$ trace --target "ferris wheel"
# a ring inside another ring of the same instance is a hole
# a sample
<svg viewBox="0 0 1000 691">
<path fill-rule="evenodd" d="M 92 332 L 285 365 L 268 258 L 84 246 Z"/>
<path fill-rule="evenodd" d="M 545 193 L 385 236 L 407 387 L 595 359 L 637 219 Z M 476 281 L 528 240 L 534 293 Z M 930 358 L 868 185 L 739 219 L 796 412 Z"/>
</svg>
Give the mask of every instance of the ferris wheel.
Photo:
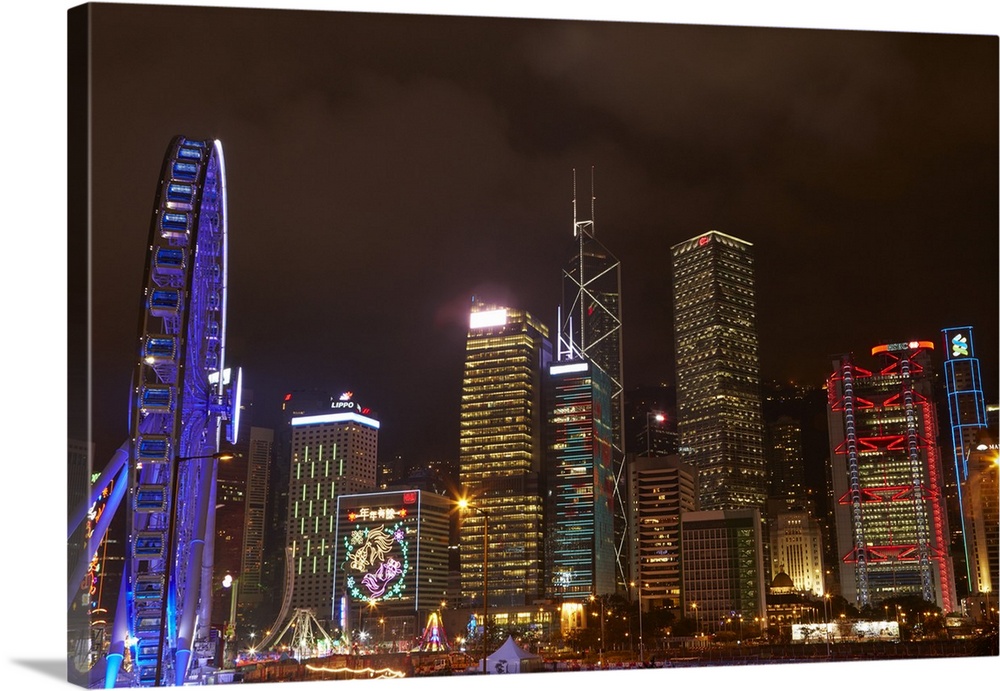
<svg viewBox="0 0 1000 691">
<path fill-rule="evenodd" d="M 149 233 L 129 416 L 131 433 L 93 488 L 95 494 L 108 483 L 115 488 L 90 538 L 91 546 L 102 539 L 114 511 L 123 506 L 127 535 L 126 555 L 105 675 L 105 687 L 114 687 L 124 669 L 132 686 L 182 685 L 199 640 L 207 640 L 210 617 L 212 552 L 217 465 L 222 438 L 234 443 L 238 435 L 241 381 L 225 368 L 227 269 L 227 220 L 225 167 L 221 142 L 177 137 L 170 142 L 161 170 Z"/>
</svg>

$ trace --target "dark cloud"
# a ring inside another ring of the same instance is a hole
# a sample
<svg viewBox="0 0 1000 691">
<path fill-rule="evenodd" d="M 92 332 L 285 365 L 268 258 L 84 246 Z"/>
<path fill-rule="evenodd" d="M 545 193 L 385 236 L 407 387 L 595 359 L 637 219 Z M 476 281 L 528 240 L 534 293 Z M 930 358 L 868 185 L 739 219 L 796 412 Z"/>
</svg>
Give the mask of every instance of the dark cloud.
<svg viewBox="0 0 1000 691">
<path fill-rule="evenodd" d="M 974 324 L 992 399 L 997 396 L 997 37 L 867 32 L 110 5 L 96 5 L 93 22 L 95 423 L 105 452 L 123 436 L 149 216 L 163 152 L 173 134 L 221 138 L 225 146 L 229 178 L 231 244 L 230 353 L 243 366 L 261 412 L 276 408 L 279 393 L 297 387 L 352 388 L 384 417 L 384 449 L 414 455 L 455 453 L 465 308 L 474 293 L 503 296 L 552 324 L 560 294 L 560 269 L 570 252 L 575 168 L 580 218 L 589 218 L 592 167 L 598 237 L 622 260 L 627 386 L 671 380 L 673 368 L 669 247 L 709 228 L 731 233 L 756 245 L 762 374 L 821 383 L 833 352 L 867 349 L 880 339 L 934 338 L 945 325 Z"/>
</svg>

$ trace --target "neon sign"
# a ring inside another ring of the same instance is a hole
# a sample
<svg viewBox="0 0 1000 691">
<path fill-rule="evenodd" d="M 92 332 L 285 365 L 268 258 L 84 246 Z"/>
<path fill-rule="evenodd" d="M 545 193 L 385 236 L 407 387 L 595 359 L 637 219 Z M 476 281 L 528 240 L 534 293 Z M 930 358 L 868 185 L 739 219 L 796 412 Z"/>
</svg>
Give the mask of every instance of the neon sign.
<svg viewBox="0 0 1000 691">
<path fill-rule="evenodd" d="M 383 524 L 373 528 L 358 528 L 345 538 L 346 548 L 346 567 L 349 573 L 346 582 L 348 592 L 353 598 L 369 602 L 401 597 L 405 586 L 404 581 L 409 569 L 409 541 L 407 537 L 408 530 L 400 520 L 390 527 Z"/>
</svg>

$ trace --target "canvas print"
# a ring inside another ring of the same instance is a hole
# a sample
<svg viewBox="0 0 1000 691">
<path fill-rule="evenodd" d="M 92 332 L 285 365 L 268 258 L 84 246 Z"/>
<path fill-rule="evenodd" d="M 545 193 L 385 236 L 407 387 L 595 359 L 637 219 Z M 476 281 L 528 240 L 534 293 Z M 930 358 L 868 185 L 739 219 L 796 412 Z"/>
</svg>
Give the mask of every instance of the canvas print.
<svg viewBox="0 0 1000 691">
<path fill-rule="evenodd" d="M 78 686 L 101 688 L 522 675 L 520 681 L 579 671 L 633 670 L 642 683 L 667 683 L 682 668 L 996 657 L 998 597 L 998 39 L 993 35 L 745 27 L 604 21 L 93 3 L 69 10 L 70 178 L 70 308 L 67 676 Z"/>
</svg>

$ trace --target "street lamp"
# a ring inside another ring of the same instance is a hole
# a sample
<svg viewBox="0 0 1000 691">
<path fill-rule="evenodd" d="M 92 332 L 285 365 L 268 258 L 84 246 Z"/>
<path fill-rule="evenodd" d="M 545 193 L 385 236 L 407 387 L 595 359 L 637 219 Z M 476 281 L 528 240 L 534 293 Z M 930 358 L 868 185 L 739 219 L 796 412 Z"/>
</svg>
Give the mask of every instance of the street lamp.
<svg viewBox="0 0 1000 691">
<path fill-rule="evenodd" d="M 643 607 L 642 604 L 642 589 L 641 578 L 638 584 L 639 625 L 639 655 L 640 663 L 644 663 L 643 635 L 642 620 Z M 631 585 L 636 586 L 637 584 L 633 582 Z"/>
<path fill-rule="evenodd" d="M 174 561 L 173 549 L 176 538 L 176 502 L 178 490 L 178 484 L 179 466 L 181 462 L 212 459 L 219 461 L 228 461 L 240 456 L 233 452 L 218 452 L 214 454 L 183 457 L 176 455 L 172 458 L 170 470 L 171 474 L 171 486 L 169 498 L 168 528 L 166 550 L 164 554 L 165 563 L 164 576 L 164 588 L 160 616 L 160 627 L 158 641 L 158 653 L 154 685 L 156 687 L 162 686 L 163 656 L 167 625 L 167 606 L 168 596 L 173 579 Z M 176 676 L 177 670 L 175 668 L 175 684 L 178 686 Z"/>
<path fill-rule="evenodd" d="M 694 601 L 691 606 L 695 613 L 696 623 L 696 638 L 700 638 L 700 618 L 698 608 L 698 604 Z"/>
<path fill-rule="evenodd" d="M 604 669 L 604 657 L 603 655 L 605 642 L 604 623 L 605 616 L 604 611 L 604 600 L 602 596 L 600 600 L 601 609 L 600 616 L 601 638 L 600 639 L 599 656 L 601 668 Z M 594 595 L 590 595 L 590 601 L 592 602 L 599 598 Z"/>
<path fill-rule="evenodd" d="M 826 635 L 826 639 L 827 657 L 830 658 L 830 615 L 828 609 L 830 602 L 830 596 L 828 592 L 824 596 L 824 612 Z"/>
<path fill-rule="evenodd" d="M 223 644 L 224 651 L 223 660 L 223 666 L 228 668 L 230 659 L 235 660 L 236 654 L 235 646 L 237 638 L 236 635 L 236 619 L 237 601 L 239 582 L 239 578 L 233 578 L 231 574 L 227 574 L 222 581 L 222 588 L 230 590 L 230 613 L 229 622 L 224 633 Z"/>
<path fill-rule="evenodd" d="M 489 515 L 484 509 L 469 503 L 464 497 L 457 502 L 460 509 L 472 511 L 480 514 L 483 518 L 483 598 L 483 639 L 482 644 L 483 652 L 482 673 L 486 674 L 487 668 L 488 614 L 488 547 Z"/>
</svg>

